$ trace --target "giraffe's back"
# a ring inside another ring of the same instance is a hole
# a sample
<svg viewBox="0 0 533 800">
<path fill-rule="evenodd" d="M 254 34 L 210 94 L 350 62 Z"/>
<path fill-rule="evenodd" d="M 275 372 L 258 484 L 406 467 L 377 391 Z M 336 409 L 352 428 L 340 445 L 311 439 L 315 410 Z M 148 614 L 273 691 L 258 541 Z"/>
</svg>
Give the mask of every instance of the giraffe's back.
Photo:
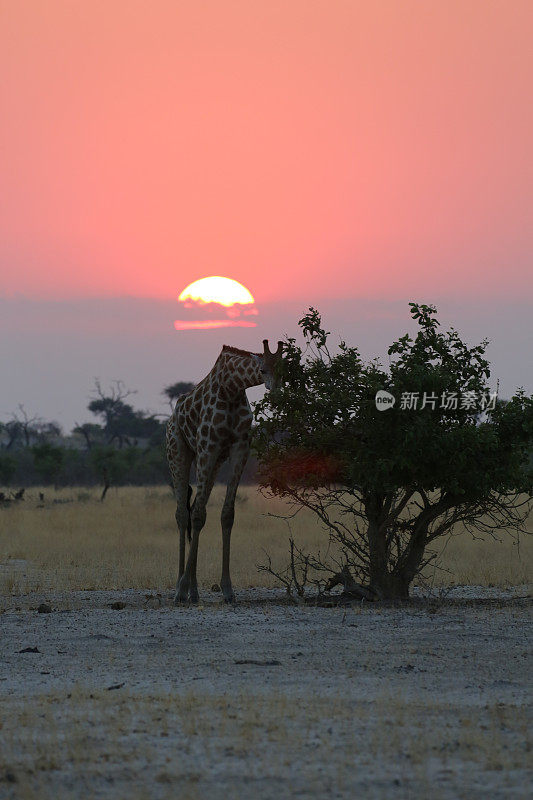
<svg viewBox="0 0 533 800">
<path fill-rule="evenodd" d="M 250 407 L 245 393 L 231 400 L 224 399 L 219 393 L 200 394 L 194 391 L 178 399 L 167 430 L 167 436 L 174 438 L 180 434 L 194 454 L 205 448 L 218 448 L 221 452 L 221 456 L 225 456 L 233 442 L 247 433 L 251 424 L 252 417 Z"/>
</svg>

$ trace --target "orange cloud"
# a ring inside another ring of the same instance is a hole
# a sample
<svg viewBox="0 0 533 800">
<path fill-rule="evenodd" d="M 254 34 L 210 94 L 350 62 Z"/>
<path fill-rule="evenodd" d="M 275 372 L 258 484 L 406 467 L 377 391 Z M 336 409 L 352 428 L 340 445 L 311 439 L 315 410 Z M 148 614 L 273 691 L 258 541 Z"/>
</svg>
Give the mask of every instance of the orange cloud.
<svg viewBox="0 0 533 800">
<path fill-rule="evenodd" d="M 259 314 L 255 305 L 251 303 L 235 303 L 228 305 L 217 302 L 207 302 L 187 297 L 182 300 L 178 300 L 181 318 L 174 321 L 174 328 L 179 331 L 196 329 L 201 330 L 232 327 L 256 327 L 257 323 L 248 319 Z"/>
<path fill-rule="evenodd" d="M 211 329 L 229 327 L 256 327 L 256 323 L 243 320 L 208 320 L 204 321 L 198 320 L 176 320 L 174 323 L 175 330 Z"/>
</svg>

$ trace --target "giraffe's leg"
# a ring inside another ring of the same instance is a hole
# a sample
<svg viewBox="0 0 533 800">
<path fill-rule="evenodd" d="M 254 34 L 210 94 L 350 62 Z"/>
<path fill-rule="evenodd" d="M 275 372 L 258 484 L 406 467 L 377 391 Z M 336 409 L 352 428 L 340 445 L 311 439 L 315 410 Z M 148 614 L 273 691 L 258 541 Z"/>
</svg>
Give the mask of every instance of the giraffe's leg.
<svg viewBox="0 0 533 800">
<path fill-rule="evenodd" d="M 197 556 L 198 546 L 193 550 L 191 547 L 192 558 L 190 572 L 189 597 L 191 603 L 198 603 L 199 597 L 197 582 Z M 217 463 L 212 471 L 209 481 L 205 487 L 205 506 L 206 506 L 214 484 L 214 482 L 218 468 L 218 464 Z M 196 501 L 196 495 L 195 497 L 190 517 L 191 523 L 192 523 Z M 204 517 L 204 523 L 201 525 L 205 524 L 205 515 Z"/>
<path fill-rule="evenodd" d="M 189 484 L 190 470 L 193 458 L 193 454 L 179 431 L 170 435 L 167 444 L 167 453 L 173 481 L 177 506 L 175 516 L 179 533 L 179 560 L 178 583 L 184 571 L 185 551 L 185 537 L 190 524 L 190 488 Z"/>
<path fill-rule="evenodd" d="M 180 495 L 177 499 L 176 519 L 180 536 L 179 547 L 179 558 L 178 583 L 184 572 L 185 560 L 185 530 L 186 528 L 189 539 L 191 538 L 191 506 L 190 501 L 192 493 L 192 488 L 188 483 L 188 475 L 187 478 L 187 498 L 184 505 L 183 499 L 184 493 L 183 486 L 180 486 Z M 184 507 L 186 508 L 187 515 L 185 518 Z"/>
<path fill-rule="evenodd" d="M 192 531 L 192 537 L 186 566 L 183 574 L 178 582 L 175 600 L 177 604 L 185 602 L 189 599 L 193 603 L 198 601 L 198 595 L 196 571 L 199 535 L 205 524 L 207 503 L 215 478 L 218 453 L 200 453 L 197 457 L 197 489 L 191 513 Z"/>
<path fill-rule="evenodd" d="M 230 474 L 227 486 L 226 494 L 221 514 L 222 536 L 222 573 L 220 585 L 226 602 L 234 602 L 234 596 L 230 574 L 230 541 L 234 518 L 235 499 L 241 476 L 249 455 L 250 446 L 247 439 L 234 443 L 230 452 Z"/>
</svg>

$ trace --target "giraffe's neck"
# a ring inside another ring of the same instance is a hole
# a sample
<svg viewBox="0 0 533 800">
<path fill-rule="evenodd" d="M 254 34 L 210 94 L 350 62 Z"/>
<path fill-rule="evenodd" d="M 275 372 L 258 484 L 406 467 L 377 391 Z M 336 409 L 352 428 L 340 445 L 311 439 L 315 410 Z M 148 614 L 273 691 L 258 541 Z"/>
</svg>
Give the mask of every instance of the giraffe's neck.
<svg viewBox="0 0 533 800">
<path fill-rule="evenodd" d="M 258 357 L 253 355 L 247 356 L 228 354 L 223 354 L 215 368 L 216 370 L 215 380 L 216 384 L 224 390 L 227 395 L 231 397 L 240 394 L 250 387 L 262 384 L 264 382 L 264 378 L 261 372 L 261 365 Z"/>
</svg>

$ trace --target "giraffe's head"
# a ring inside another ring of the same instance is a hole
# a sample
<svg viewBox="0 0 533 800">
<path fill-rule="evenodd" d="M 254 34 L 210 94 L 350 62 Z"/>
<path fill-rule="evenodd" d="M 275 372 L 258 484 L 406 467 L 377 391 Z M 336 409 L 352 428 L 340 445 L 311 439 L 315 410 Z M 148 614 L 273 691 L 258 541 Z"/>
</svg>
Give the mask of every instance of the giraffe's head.
<svg viewBox="0 0 533 800">
<path fill-rule="evenodd" d="M 278 340 L 277 350 L 273 353 L 270 350 L 268 340 L 264 339 L 263 342 L 264 351 L 260 358 L 261 367 L 260 367 L 266 388 L 269 390 L 277 388 L 279 383 L 279 378 L 277 374 L 276 367 L 282 358 L 283 342 Z"/>
</svg>

